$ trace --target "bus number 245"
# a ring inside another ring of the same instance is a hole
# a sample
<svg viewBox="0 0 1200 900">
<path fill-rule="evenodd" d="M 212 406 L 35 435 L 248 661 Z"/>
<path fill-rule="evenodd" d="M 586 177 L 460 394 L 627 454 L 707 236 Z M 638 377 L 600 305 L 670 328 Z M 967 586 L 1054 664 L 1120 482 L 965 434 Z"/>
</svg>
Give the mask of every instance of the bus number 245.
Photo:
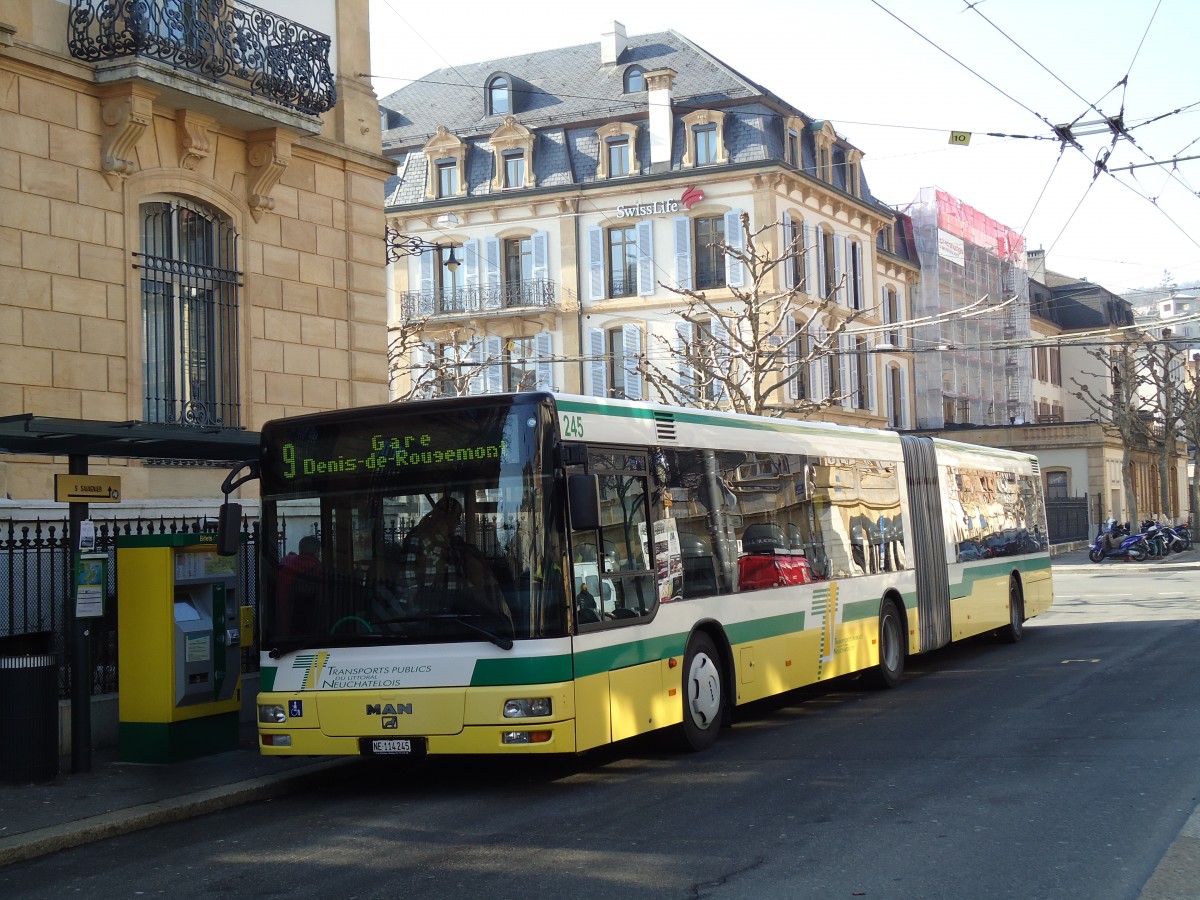
<svg viewBox="0 0 1200 900">
<path fill-rule="evenodd" d="M 583 420 L 581 415 L 568 415 L 564 414 L 562 417 L 563 438 L 573 439 L 582 439 L 584 436 Z"/>
</svg>

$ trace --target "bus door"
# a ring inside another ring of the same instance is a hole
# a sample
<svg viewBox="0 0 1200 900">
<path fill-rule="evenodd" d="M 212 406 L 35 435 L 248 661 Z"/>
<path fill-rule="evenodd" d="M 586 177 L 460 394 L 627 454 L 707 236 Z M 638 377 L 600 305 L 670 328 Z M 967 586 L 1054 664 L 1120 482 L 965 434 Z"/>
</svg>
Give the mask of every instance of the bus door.
<svg viewBox="0 0 1200 900">
<path fill-rule="evenodd" d="M 912 528 L 912 559 L 915 566 L 920 653 L 947 645 L 951 639 L 950 601 L 941 496 L 933 442 L 931 438 L 902 435 L 901 439 L 906 475 L 909 511 Z"/>
</svg>

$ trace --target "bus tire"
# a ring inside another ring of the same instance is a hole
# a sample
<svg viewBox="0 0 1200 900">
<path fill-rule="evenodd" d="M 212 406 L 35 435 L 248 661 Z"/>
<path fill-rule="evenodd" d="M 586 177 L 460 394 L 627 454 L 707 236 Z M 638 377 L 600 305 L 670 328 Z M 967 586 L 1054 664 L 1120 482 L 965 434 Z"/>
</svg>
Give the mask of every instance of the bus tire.
<svg viewBox="0 0 1200 900">
<path fill-rule="evenodd" d="M 1014 644 L 1020 642 L 1023 636 L 1024 609 L 1023 596 L 1019 580 L 1015 576 L 1010 577 L 1009 586 L 1008 604 L 1009 610 L 1009 623 L 998 630 L 998 634 L 1002 641 Z"/>
<path fill-rule="evenodd" d="M 718 653 L 712 638 L 699 631 L 690 640 L 685 654 L 682 677 L 682 691 L 683 719 L 681 733 L 681 749 L 691 752 L 707 749 L 715 742 L 722 724 L 726 702 L 723 676 Z"/>
<path fill-rule="evenodd" d="M 882 688 L 892 688 L 899 684 L 903 676 L 906 656 L 904 623 L 894 599 L 885 596 L 881 604 L 879 616 L 879 662 L 875 672 L 875 683 Z"/>
</svg>

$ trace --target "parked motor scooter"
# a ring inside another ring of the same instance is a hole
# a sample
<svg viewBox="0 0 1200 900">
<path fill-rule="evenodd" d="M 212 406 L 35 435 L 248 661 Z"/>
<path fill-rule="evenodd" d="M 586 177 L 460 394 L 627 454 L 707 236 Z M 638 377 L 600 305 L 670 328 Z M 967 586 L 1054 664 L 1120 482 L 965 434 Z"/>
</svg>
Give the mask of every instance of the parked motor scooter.
<svg viewBox="0 0 1200 900">
<path fill-rule="evenodd" d="M 1141 533 L 1131 534 L 1128 524 L 1124 526 L 1113 523 L 1108 530 L 1099 534 L 1089 552 L 1089 559 L 1093 562 L 1099 562 L 1105 559 L 1121 559 L 1133 561 L 1141 561 L 1147 558 L 1148 550 L 1146 535 Z"/>
</svg>

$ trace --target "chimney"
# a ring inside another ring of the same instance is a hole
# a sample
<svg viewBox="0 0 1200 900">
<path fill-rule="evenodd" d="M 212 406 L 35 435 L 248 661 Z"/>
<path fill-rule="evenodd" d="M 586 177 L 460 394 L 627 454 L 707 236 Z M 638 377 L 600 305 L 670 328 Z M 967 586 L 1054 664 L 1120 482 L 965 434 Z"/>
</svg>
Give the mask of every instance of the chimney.
<svg viewBox="0 0 1200 900">
<path fill-rule="evenodd" d="M 1028 250 L 1026 255 L 1029 278 L 1045 285 L 1046 274 L 1045 257 L 1045 250 L 1040 248 L 1036 250 Z"/>
<path fill-rule="evenodd" d="M 649 122 L 650 150 L 650 173 L 669 170 L 672 162 L 673 123 L 672 104 L 673 81 L 677 73 L 669 67 L 644 73 L 645 83 L 647 87 Z"/>
<path fill-rule="evenodd" d="M 626 30 L 622 23 L 614 21 L 611 31 L 602 34 L 601 47 L 601 65 L 616 65 L 628 44 Z"/>
</svg>

